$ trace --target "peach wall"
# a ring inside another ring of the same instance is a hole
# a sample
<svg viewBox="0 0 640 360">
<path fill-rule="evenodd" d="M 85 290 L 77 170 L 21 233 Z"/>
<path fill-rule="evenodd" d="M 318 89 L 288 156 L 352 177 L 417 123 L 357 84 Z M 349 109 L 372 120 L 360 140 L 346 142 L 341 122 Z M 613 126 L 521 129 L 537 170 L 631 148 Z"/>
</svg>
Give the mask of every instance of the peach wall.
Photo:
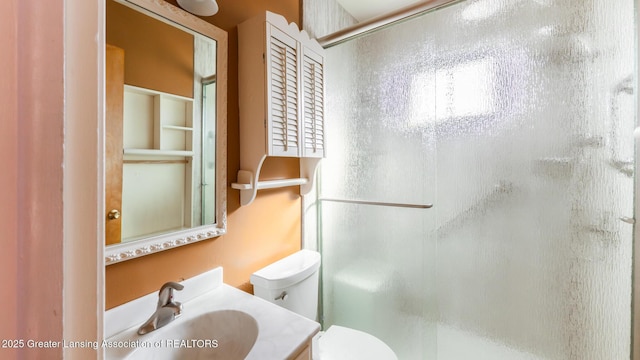
<svg viewBox="0 0 640 360">
<path fill-rule="evenodd" d="M 18 295 L 19 330 L 21 339 L 62 340 L 62 301 L 43 301 L 43 299 L 62 299 L 62 283 L 63 205 L 62 198 L 63 178 L 61 167 L 63 162 L 64 116 L 64 85 L 63 10 L 63 0 L 52 0 L 45 3 L 34 1 L 19 2 L 18 11 L 19 26 L 18 39 L 18 114 L 19 122 L 18 131 L 19 171 L 18 197 L 19 278 L 20 284 Z M 51 358 L 59 357 L 62 349 L 40 350 L 39 355 Z M 40 281 L 46 273 L 46 281 Z"/>
<path fill-rule="evenodd" d="M 239 207 L 239 192 L 228 187 L 228 233 L 224 236 L 112 265 L 106 267 L 106 308 L 108 309 L 140 296 L 156 291 L 163 282 L 191 277 L 218 266 L 224 266 L 224 282 L 249 292 L 253 291 L 249 282 L 250 274 L 261 267 L 300 249 L 301 237 L 301 201 L 298 188 L 290 188 L 261 191 L 254 202 L 247 207 Z M 237 24 L 266 10 L 282 14 L 290 21 L 299 23 L 299 2 L 295 0 L 272 1 L 260 0 L 243 1 L 219 0 L 220 12 L 212 17 L 203 19 L 229 32 L 228 137 L 228 182 L 235 182 L 239 166 L 239 136 L 237 70 Z M 261 178 L 298 177 L 298 159 L 279 158 L 266 160 Z M 176 4 L 175 0 L 169 0 L 170 3 Z"/>
<path fill-rule="evenodd" d="M 17 174 L 18 166 L 18 154 L 17 133 L 18 129 L 17 108 L 17 0 L 0 1 L 0 80 L 0 119 L 0 151 L 3 155 L 3 169 L 0 173 L 0 224 L 0 235 L 3 251 L 0 252 L 0 270 L 7 282 L 3 296 L 0 296 L 0 309 L 7 309 L 4 319 L 0 323 L 0 339 L 14 339 L 18 337 L 17 321 L 18 317 L 17 313 L 18 273 L 18 251 L 18 219 L 16 215 L 18 178 Z M 11 349 L 0 349 L 0 358 L 17 358 L 17 352 Z"/>
<path fill-rule="evenodd" d="M 62 301 L 42 301 L 42 299 L 62 299 L 63 265 L 62 247 L 63 241 L 63 203 L 62 199 L 63 177 L 61 166 L 63 162 L 64 116 L 64 48 L 55 44 L 63 44 L 63 0 L 51 0 L 43 4 L 35 1 L 21 2 L 18 9 L 19 29 L 18 101 L 19 177 L 18 193 L 19 221 L 18 233 L 19 241 L 19 277 L 21 284 L 18 294 L 19 328 L 21 339 L 62 340 Z M 61 349 L 39 349 L 37 357 L 56 358 L 61 353 Z M 45 273 L 48 281 L 40 281 Z M 32 349 L 27 357 L 33 357 Z M 54 44 L 50 48 L 44 44 Z"/>
<path fill-rule="evenodd" d="M 3 170 L 0 174 L 0 233 L 2 249 L 0 260 L 4 289 L 0 302 L 0 308 L 5 310 L 0 323 L 0 339 L 24 341 L 24 346 L 16 351 L 0 347 L 0 358 L 39 359 L 80 359 L 95 358 L 96 351 L 80 352 L 58 348 L 29 347 L 27 341 L 96 340 L 101 336 L 102 283 L 100 263 L 102 246 L 98 247 L 99 236 L 97 214 L 99 165 L 96 155 L 99 145 L 97 125 L 100 121 L 98 90 L 100 76 L 96 34 L 100 34 L 98 3 L 81 0 L 8 0 L 0 2 L 0 147 L 3 155 Z M 81 30 L 79 23 L 90 24 Z M 75 111 L 81 108 L 87 110 L 81 114 Z"/>
<path fill-rule="evenodd" d="M 3 294 L 2 308 L 6 310 L 2 322 L 2 339 L 61 340 L 63 335 L 62 291 L 63 275 L 63 238 L 62 181 L 64 111 L 64 95 L 63 0 L 54 0 L 43 3 L 31 0 L 21 1 L 11 0 L 0 5 L 1 58 L 0 62 L 2 85 L 0 85 L 1 110 L 0 141 L 3 153 L 3 170 L 0 176 L 2 205 L 2 254 L 3 278 L 9 277 L 9 282 Z M 14 353 L 0 348 L 0 358 L 62 358 L 62 349 L 22 349 Z"/>
</svg>

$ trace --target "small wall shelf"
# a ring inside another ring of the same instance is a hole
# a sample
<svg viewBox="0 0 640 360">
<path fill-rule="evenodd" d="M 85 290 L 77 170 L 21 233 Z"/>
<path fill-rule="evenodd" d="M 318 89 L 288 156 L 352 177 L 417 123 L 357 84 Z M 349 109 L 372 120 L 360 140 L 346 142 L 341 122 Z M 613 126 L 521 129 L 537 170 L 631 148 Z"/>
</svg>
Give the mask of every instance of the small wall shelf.
<svg viewBox="0 0 640 360">
<path fill-rule="evenodd" d="M 255 199 L 258 190 L 279 188 L 293 186 L 300 186 L 300 191 L 301 195 L 305 195 L 309 193 L 313 187 L 316 170 L 321 158 L 300 158 L 300 178 L 269 180 L 259 181 L 252 170 L 238 170 L 238 182 L 231 184 L 231 188 L 240 190 L 240 201 L 241 205 L 248 205 Z M 259 175 L 265 156 L 259 163 L 255 173 Z"/>
<path fill-rule="evenodd" d="M 293 179 L 282 179 L 274 180 L 258 181 L 256 186 L 257 190 L 277 188 L 302 185 L 306 184 L 310 181 L 305 178 L 295 178 Z M 232 188 L 239 190 L 253 190 L 253 185 L 249 183 L 244 184 L 238 183 L 233 183 Z"/>
</svg>

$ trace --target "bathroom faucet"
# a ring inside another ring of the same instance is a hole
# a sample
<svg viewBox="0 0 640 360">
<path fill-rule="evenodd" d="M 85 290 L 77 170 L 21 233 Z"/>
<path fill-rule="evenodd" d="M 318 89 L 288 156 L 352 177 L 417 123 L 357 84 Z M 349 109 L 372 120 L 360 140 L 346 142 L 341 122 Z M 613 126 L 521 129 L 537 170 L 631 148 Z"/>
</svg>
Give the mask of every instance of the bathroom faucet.
<svg viewBox="0 0 640 360">
<path fill-rule="evenodd" d="M 173 290 L 182 290 L 184 286 L 175 282 L 168 282 L 163 284 L 159 291 L 159 298 L 156 311 L 151 316 L 137 331 L 138 335 L 143 335 L 160 328 L 168 324 L 181 315 L 182 311 L 182 304 L 178 302 L 173 302 Z"/>
</svg>

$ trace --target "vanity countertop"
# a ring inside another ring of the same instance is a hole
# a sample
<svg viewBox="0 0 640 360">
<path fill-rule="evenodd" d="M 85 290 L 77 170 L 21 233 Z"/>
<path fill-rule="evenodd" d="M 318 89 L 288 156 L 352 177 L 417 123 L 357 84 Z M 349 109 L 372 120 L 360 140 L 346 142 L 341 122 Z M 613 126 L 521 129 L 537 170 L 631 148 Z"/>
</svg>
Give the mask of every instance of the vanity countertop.
<svg viewBox="0 0 640 360">
<path fill-rule="evenodd" d="M 165 331 L 169 332 L 173 326 L 207 312 L 219 310 L 236 310 L 244 312 L 254 317 L 258 325 L 259 332 L 255 344 L 245 359 L 265 360 L 272 359 L 292 359 L 310 342 L 312 338 L 320 329 L 319 324 L 295 313 L 233 287 L 220 283 L 215 288 L 198 295 L 192 293 L 193 298 L 187 301 L 180 299 L 180 292 L 175 292 L 175 301 L 183 301 L 183 314 L 177 319 L 155 332 Z M 126 344 L 145 341 L 154 332 L 142 336 L 137 334 L 138 327 L 155 309 L 154 304 L 143 312 L 142 321 L 137 321 L 135 325 L 110 337 L 109 331 L 113 332 L 113 326 L 109 326 L 110 319 L 116 323 L 116 318 L 129 317 L 122 312 L 126 304 L 107 312 L 105 319 L 107 330 L 105 335 L 107 344 L 125 344 L 125 346 L 105 347 L 105 359 L 124 359 L 137 349 L 133 347 L 127 347 Z M 147 307 L 150 300 L 157 300 L 156 293 L 147 295 Z M 189 279 L 183 283 L 187 290 Z M 220 278 L 222 273 L 220 268 Z"/>
</svg>

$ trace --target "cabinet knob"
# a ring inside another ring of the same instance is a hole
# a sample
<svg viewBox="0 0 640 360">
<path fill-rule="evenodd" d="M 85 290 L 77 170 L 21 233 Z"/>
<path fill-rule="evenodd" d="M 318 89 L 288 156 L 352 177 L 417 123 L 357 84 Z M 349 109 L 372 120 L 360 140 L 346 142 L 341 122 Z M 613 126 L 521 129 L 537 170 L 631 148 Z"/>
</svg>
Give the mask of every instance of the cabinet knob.
<svg viewBox="0 0 640 360">
<path fill-rule="evenodd" d="M 111 220 L 119 219 L 121 215 L 119 211 L 120 210 L 114 209 L 108 213 L 108 219 Z"/>
</svg>

